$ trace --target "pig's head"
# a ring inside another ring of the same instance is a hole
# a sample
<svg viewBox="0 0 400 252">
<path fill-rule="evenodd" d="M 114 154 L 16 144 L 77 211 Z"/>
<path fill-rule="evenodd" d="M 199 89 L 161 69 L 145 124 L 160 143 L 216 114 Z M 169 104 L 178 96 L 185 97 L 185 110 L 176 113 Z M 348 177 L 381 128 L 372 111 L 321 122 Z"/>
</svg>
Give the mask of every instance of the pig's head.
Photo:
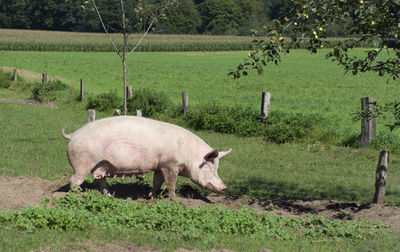
<svg viewBox="0 0 400 252">
<path fill-rule="evenodd" d="M 227 188 L 223 182 L 218 175 L 218 170 L 219 160 L 231 152 L 231 149 L 227 151 L 223 151 L 219 152 L 216 148 L 206 154 L 203 158 L 201 164 L 197 167 L 192 167 L 196 170 L 193 174 L 194 176 L 192 179 L 198 184 L 203 187 L 209 190 L 216 192 L 221 192 Z"/>
</svg>

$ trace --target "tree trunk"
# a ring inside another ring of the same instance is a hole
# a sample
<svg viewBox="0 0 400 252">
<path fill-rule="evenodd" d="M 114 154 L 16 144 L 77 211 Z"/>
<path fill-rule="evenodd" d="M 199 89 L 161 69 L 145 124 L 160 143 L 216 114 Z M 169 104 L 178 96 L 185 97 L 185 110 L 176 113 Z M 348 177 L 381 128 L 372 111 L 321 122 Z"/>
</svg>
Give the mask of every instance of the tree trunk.
<svg viewBox="0 0 400 252">
<path fill-rule="evenodd" d="M 124 96 L 124 115 L 127 115 L 127 68 L 126 64 L 125 51 L 123 53 L 122 66 L 123 64 L 123 78 Z"/>
</svg>

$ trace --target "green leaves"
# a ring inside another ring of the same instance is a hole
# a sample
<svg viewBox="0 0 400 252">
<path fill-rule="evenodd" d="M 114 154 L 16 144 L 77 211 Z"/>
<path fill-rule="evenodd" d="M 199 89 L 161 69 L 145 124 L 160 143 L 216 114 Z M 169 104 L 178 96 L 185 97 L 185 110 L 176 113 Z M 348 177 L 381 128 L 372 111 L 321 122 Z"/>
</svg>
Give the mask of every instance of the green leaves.
<svg viewBox="0 0 400 252">
<path fill-rule="evenodd" d="M 292 240 L 296 237 L 312 238 L 320 242 L 327 242 L 344 238 L 352 240 L 363 240 L 376 233 L 381 228 L 362 221 L 349 222 L 333 221 L 319 216 L 311 216 L 306 220 L 298 218 L 286 218 L 265 213 L 259 214 L 245 206 L 236 211 L 213 206 L 207 207 L 187 208 L 178 203 L 166 201 L 159 201 L 155 204 L 127 203 L 121 199 L 110 198 L 94 192 L 70 193 L 63 198 L 57 198 L 54 208 L 43 205 L 36 207 L 28 207 L 20 211 L 15 211 L 11 213 L 0 211 L 0 225 L 17 227 L 32 232 L 45 228 L 60 230 L 84 230 L 88 228 L 94 229 L 111 230 L 117 229 L 123 232 L 131 232 L 135 230 L 162 231 L 171 232 L 181 236 L 185 240 L 212 239 L 213 236 L 221 234 L 264 238 L 273 238 L 279 240 Z"/>
<path fill-rule="evenodd" d="M 389 54 L 385 56 L 386 60 L 379 60 L 383 48 L 387 48 L 387 40 L 397 40 L 400 33 L 398 22 L 398 13 L 400 13 L 400 5 L 394 1 L 363 1 L 355 0 L 343 1 L 329 0 L 325 1 L 295 0 L 293 8 L 289 11 L 288 16 L 281 20 L 275 20 L 264 27 L 264 40 L 253 41 L 253 56 L 238 65 L 237 69 L 229 74 L 238 79 L 242 72 L 250 68 L 255 69 L 260 75 L 266 66 L 265 62 L 279 63 L 281 54 L 288 52 L 292 48 L 296 48 L 303 44 L 308 43 L 307 49 L 314 53 L 323 46 L 326 40 L 326 32 L 325 27 L 329 24 L 339 23 L 344 25 L 345 36 L 352 36 L 357 38 L 348 40 L 352 43 L 340 43 L 332 52 L 327 54 L 327 58 L 332 58 L 348 72 L 355 74 L 368 71 L 375 72 L 380 76 L 388 76 L 394 80 L 399 79 L 400 69 L 400 58 L 398 54 L 400 47 L 397 43 L 390 50 L 386 50 Z M 365 42 L 370 46 L 376 47 L 377 51 L 367 51 L 364 57 L 360 59 L 350 56 L 348 50 L 356 47 L 365 46 Z M 284 36 L 290 36 L 292 41 L 279 40 Z"/>
</svg>

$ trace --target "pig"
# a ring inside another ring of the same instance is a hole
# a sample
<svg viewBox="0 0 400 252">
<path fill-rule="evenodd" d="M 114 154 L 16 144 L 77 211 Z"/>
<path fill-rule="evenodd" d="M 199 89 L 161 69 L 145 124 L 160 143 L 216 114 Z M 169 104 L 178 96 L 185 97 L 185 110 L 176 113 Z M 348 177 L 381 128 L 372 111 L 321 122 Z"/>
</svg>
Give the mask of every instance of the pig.
<svg viewBox="0 0 400 252">
<path fill-rule="evenodd" d="M 61 133 L 64 138 L 70 140 L 67 150 L 68 160 L 74 171 L 70 179 L 70 185 L 72 189 L 81 185 L 90 171 L 103 193 L 111 196 L 110 191 L 106 184 L 106 178 L 111 178 L 140 175 L 154 171 L 153 187 L 148 197 L 154 198 L 165 181 L 170 198 L 175 198 L 175 188 L 178 175 L 187 177 L 200 186 L 214 192 L 221 192 L 227 188 L 218 175 L 218 167 L 220 159 L 230 153 L 232 149 L 225 151 L 220 151 L 212 148 L 199 137 L 187 130 L 176 125 L 147 118 L 132 116 L 117 116 L 103 119 L 88 123 L 70 135 L 65 133 L 66 125 L 62 128 Z"/>
</svg>

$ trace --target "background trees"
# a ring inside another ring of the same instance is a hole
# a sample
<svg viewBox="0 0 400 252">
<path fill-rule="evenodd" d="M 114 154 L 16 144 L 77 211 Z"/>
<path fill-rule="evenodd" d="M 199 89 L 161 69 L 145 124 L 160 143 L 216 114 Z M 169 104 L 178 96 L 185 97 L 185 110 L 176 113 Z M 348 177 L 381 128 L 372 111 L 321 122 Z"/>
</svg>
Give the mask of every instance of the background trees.
<svg viewBox="0 0 400 252">
<path fill-rule="evenodd" d="M 280 16 L 290 5 L 290 0 L 180 0 L 180 5 L 169 9 L 167 14 L 168 18 L 159 23 L 155 30 L 160 33 L 211 34 L 249 35 L 251 29 L 260 28 L 270 19 Z M 95 32 L 101 32 L 102 28 L 95 13 L 90 13 L 83 11 L 80 7 L 79 1 L 69 0 L 0 0 L 0 28 L 7 28 L 31 29 L 52 30 Z M 117 20 L 118 10 L 115 9 L 116 1 L 99 0 L 98 5 L 101 10 L 104 22 L 108 24 L 111 32 L 122 28 L 112 20 Z M 141 21 L 130 15 L 128 18 L 131 26 L 136 27 L 143 25 Z M 133 10 L 137 5 L 140 0 L 129 0 L 126 7 Z M 157 1 L 153 1 L 153 5 L 157 5 Z"/>
</svg>

